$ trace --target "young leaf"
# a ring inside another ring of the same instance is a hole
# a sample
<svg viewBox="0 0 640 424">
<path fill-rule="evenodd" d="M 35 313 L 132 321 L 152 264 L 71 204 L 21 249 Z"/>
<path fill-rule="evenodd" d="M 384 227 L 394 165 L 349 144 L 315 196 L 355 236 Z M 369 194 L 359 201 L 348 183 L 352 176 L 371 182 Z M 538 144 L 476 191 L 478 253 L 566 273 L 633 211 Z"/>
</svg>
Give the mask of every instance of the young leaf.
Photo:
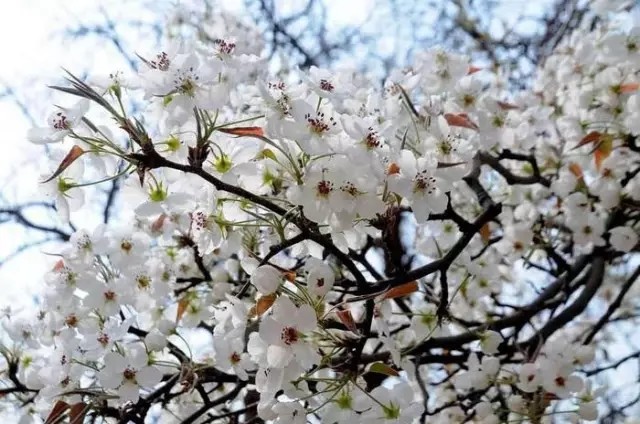
<svg viewBox="0 0 640 424">
<path fill-rule="evenodd" d="M 83 402 L 79 402 L 72 405 L 69 412 L 70 424 L 82 424 L 87 413 L 89 409 L 89 405 Z"/>
<path fill-rule="evenodd" d="M 224 128 L 220 128 L 218 131 L 228 134 L 239 136 L 265 137 L 264 136 L 264 132 L 262 128 L 253 126 L 255 127 L 246 127 Z"/>
<path fill-rule="evenodd" d="M 258 155 L 258 159 L 262 159 L 266 158 L 270 159 L 274 161 L 277 161 L 277 159 L 274 153 L 271 149 L 263 149 Z"/>
<path fill-rule="evenodd" d="M 454 126 L 466 128 L 476 130 L 480 128 L 473 122 L 472 122 L 466 114 L 462 113 L 459 114 L 445 113 L 444 116 L 447 122 L 450 126 Z"/>
<path fill-rule="evenodd" d="M 609 157 L 613 149 L 613 139 L 611 136 L 607 136 L 602 138 L 602 139 L 596 148 L 593 153 L 594 155 L 595 165 L 597 170 L 600 171 L 602 163 L 607 157 Z"/>
<path fill-rule="evenodd" d="M 176 315 L 176 323 L 178 323 L 186 311 L 188 306 L 189 306 L 189 301 L 187 297 L 183 297 L 179 300 Z"/>
<path fill-rule="evenodd" d="M 518 106 L 507 102 L 498 101 L 496 102 L 500 109 L 505 111 L 512 110 L 516 110 L 520 108 Z"/>
<path fill-rule="evenodd" d="M 297 275 L 295 271 L 285 271 L 283 274 L 284 278 L 288 281 L 290 282 L 294 282 Z"/>
<path fill-rule="evenodd" d="M 482 68 L 474 66 L 475 65 L 470 65 L 468 69 L 467 75 L 469 75 L 473 74 L 482 70 Z"/>
<path fill-rule="evenodd" d="M 272 294 L 262 296 L 257 300 L 255 305 L 250 309 L 248 315 L 251 317 L 260 317 L 272 306 L 278 296 L 274 293 L 270 293 Z"/>
<path fill-rule="evenodd" d="M 636 91 L 640 88 L 640 83 L 637 82 L 633 83 L 621 84 L 619 87 L 619 91 L 621 94 L 625 94 L 632 93 Z"/>
<path fill-rule="evenodd" d="M 359 335 L 359 332 L 351 311 L 348 309 L 342 309 L 335 312 L 341 322 L 352 332 Z"/>
<path fill-rule="evenodd" d="M 383 299 L 390 299 L 402 297 L 406 296 L 417 291 L 418 291 L 418 284 L 416 280 L 409 282 L 390 289 L 383 295 Z"/>
<path fill-rule="evenodd" d="M 459 166 L 468 163 L 463 161 L 464 162 L 454 162 L 452 163 L 438 162 L 437 167 L 439 169 L 444 169 Z"/>
<path fill-rule="evenodd" d="M 578 148 L 588 144 L 595 143 L 599 142 L 602 138 L 603 134 L 597 131 L 592 131 L 587 134 L 587 135 L 583 137 L 580 141 L 572 150 L 578 149 Z"/>
<path fill-rule="evenodd" d="M 569 168 L 570 172 L 579 179 L 582 179 L 583 177 L 583 173 L 582 169 L 579 164 L 575 163 L 570 163 Z"/>
<path fill-rule="evenodd" d="M 365 372 L 372 372 L 389 376 L 399 376 L 399 373 L 394 369 L 388 365 L 381 362 L 374 362 L 376 363 L 369 364 L 366 368 Z"/>
<path fill-rule="evenodd" d="M 581 167 L 576 163 L 570 163 L 569 165 L 569 169 L 572 174 L 577 178 L 577 186 L 580 188 L 584 187 L 585 183 L 584 180 L 583 171 Z"/>
<path fill-rule="evenodd" d="M 58 422 L 62 416 L 70 407 L 70 405 L 62 400 L 58 400 L 54 405 L 46 419 L 44 424 L 54 424 Z"/>
<path fill-rule="evenodd" d="M 48 178 L 41 183 L 49 182 L 58 176 L 74 162 L 78 158 L 87 152 L 83 150 L 75 144 L 72 148 L 62 161 L 54 173 Z"/>
</svg>

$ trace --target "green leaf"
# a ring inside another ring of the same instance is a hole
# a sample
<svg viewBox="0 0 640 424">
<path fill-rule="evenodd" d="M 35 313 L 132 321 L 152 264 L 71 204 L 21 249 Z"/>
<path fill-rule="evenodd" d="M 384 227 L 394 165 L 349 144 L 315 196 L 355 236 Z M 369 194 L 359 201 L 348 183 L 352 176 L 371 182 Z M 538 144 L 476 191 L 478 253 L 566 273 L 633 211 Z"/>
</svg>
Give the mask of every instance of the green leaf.
<svg viewBox="0 0 640 424">
<path fill-rule="evenodd" d="M 394 369 L 388 365 L 381 362 L 376 362 L 367 366 L 366 372 L 371 372 L 385 375 L 390 376 L 399 376 L 399 373 Z"/>
<path fill-rule="evenodd" d="M 258 158 L 262 159 L 263 158 L 267 158 L 277 162 L 277 161 L 276 157 L 273 151 L 269 149 L 263 149 L 258 156 Z"/>
</svg>

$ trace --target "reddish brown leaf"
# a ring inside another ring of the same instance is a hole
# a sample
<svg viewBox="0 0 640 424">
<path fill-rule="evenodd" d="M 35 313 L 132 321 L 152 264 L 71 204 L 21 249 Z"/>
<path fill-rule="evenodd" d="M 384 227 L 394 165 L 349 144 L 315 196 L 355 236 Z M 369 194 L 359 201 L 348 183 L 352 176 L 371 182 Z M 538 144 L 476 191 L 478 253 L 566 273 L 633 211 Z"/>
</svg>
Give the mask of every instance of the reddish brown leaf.
<svg viewBox="0 0 640 424">
<path fill-rule="evenodd" d="M 251 317 L 262 316 L 273 304 L 277 298 L 277 295 L 274 293 L 262 296 L 257 300 L 255 305 L 250 308 L 248 315 Z"/>
<path fill-rule="evenodd" d="M 621 84 L 619 87 L 619 92 L 622 94 L 626 94 L 631 93 L 637 91 L 640 87 L 640 83 L 637 82 L 633 83 Z"/>
<path fill-rule="evenodd" d="M 577 178 L 576 188 L 580 189 L 585 188 L 585 184 L 584 180 L 583 171 L 581 167 L 576 163 L 570 163 L 569 165 L 569 169 L 572 174 Z M 561 199 L 558 199 L 558 202 L 561 202 Z"/>
<path fill-rule="evenodd" d="M 470 65 L 468 69 L 467 75 L 469 75 L 473 74 L 482 70 L 482 68 L 474 66 L 475 65 Z"/>
<path fill-rule="evenodd" d="M 580 140 L 580 141 L 572 150 L 578 149 L 578 148 L 588 144 L 595 143 L 599 142 L 602 138 L 603 134 L 597 131 L 591 131 Z"/>
<path fill-rule="evenodd" d="M 503 110 L 515 110 L 520 108 L 518 106 L 507 102 L 497 101 L 497 105 Z"/>
<path fill-rule="evenodd" d="M 569 169 L 571 173 L 579 179 L 583 179 L 583 171 L 579 164 L 575 163 L 570 163 L 569 165 Z"/>
<path fill-rule="evenodd" d="M 70 424 L 82 424 L 87 413 L 89 409 L 87 404 L 83 402 L 79 402 L 71 406 L 69 414 L 70 420 Z"/>
<path fill-rule="evenodd" d="M 418 284 L 416 280 L 409 282 L 393 288 L 389 290 L 383 295 L 383 299 L 390 299 L 402 297 L 406 296 L 417 291 L 418 291 Z"/>
<path fill-rule="evenodd" d="M 349 309 L 344 309 L 336 311 L 336 313 L 341 322 L 352 332 L 358 334 L 358 330 L 352 314 Z"/>
<path fill-rule="evenodd" d="M 220 128 L 219 131 L 225 133 L 238 136 L 247 136 L 260 137 L 264 137 L 264 130 L 260 127 L 237 127 L 233 128 Z"/>
<path fill-rule="evenodd" d="M 178 323 L 186 311 L 188 306 L 189 306 L 189 301 L 185 296 L 178 301 L 178 305 L 176 315 L 176 323 Z"/>
<path fill-rule="evenodd" d="M 69 404 L 59 399 L 54 405 L 46 419 L 44 424 L 52 424 L 57 423 L 64 413 L 70 408 Z"/>
<path fill-rule="evenodd" d="M 482 239 L 485 244 L 489 242 L 491 234 L 489 223 L 486 223 L 480 228 L 479 232 Z"/>
<path fill-rule="evenodd" d="M 41 183 L 49 182 L 58 176 L 74 162 L 78 158 L 86 152 L 76 145 L 74 145 L 65 157 L 61 162 L 55 172 L 48 178 Z"/>
<path fill-rule="evenodd" d="M 284 278 L 288 281 L 290 282 L 294 282 L 297 275 L 294 271 L 285 271 L 283 274 Z"/>
<path fill-rule="evenodd" d="M 451 126 L 463 127 L 470 129 L 478 130 L 478 126 L 469 119 L 467 115 L 463 113 L 459 114 L 445 113 L 444 116 L 447 122 Z"/>
</svg>

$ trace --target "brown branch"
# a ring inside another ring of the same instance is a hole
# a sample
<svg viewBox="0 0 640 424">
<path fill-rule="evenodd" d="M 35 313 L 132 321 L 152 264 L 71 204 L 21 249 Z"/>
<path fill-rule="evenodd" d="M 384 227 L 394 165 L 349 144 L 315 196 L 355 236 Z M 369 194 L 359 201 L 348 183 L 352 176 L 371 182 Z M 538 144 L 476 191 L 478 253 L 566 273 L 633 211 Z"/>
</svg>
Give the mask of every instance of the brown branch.
<svg viewBox="0 0 640 424">
<path fill-rule="evenodd" d="M 583 344 L 590 344 L 596 335 L 605 325 L 609 320 L 615 311 L 620 307 L 625 296 L 637 280 L 640 275 L 640 266 L 638 266 L 632 275 L 627 279 L 614 301 L 609 306 L 606 312 L 598 321 L 585 339 Z"/>
<path fill-rule="evenodd" d="M 476 233 L 488 222 L 500 214 L 502 208 L 500 204 L 493 204 L 478 217 L 474 222 L 471 229 L 463 234 L 462 236 L 443 257 L 430 263 L 407 272 L 403 275 L 385 280 L 382 280 L 368 286 L 365 292 L 358 291 L 358 294 L 370 294 L 401 285 L 408 282 L 419 279 L 436 272 L 448 269 L 448 268 L 468 244 Z"/>
</svg>

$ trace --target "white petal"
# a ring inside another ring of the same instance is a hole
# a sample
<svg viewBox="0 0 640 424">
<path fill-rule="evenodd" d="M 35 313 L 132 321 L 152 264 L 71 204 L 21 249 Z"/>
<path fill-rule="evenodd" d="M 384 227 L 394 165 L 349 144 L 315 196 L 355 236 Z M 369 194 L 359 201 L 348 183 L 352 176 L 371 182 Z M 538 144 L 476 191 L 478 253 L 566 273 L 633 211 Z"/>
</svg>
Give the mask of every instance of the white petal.
<svg viewBox="0 0 640 424">
<path fill-rule="evenodd" d="M 420 223 L 427 221 L 430 212 L 424 198 L 416 198 L 412 205 L 411 205 L 413 213 L 417 222 Z"/>
<path fill-rule="evenodd" d="M 293 353 L 291 349 L 281 346 L 273 345 L 268 347 L 267 354 L 267 362 L 270 367 L 279 368 L 284 368 L 290 362 L 293 357 Z"/>
<path fill-rule="evenodd" d="M 55 197 L 55 205 L 59 218 L 64 222 L 69 222 L 70 216 L 69 206 L 67 201 L 65 197 L 60 194 Z"/>
<path fill-rule="evenodd" d="M 257 372 L 255 381 L 256 383 L 256 388 L 261 394 L 268 393 L 274 393 L 281 389 L 284 372 L 282 369 L 277 369 L 273 368 L 271 369 L 261 369 Z M 262 399 L 266 398 L 263 395 Z"/>
<path fill-rule="evenodd" d="M 60 131 L 49 128 L 39 127 L 35 128 L 32 128 L 28 131 L 27 136 L 27 140 L 35 144 L 41 144 L 53 143 L 61 141 L 68 132 L 69 131 Z"/>
<path fill-rule="evenodd" d="M 136 369 L 140 369 L 147 365 L 148 359 L 148 355 L 147 357 L 146 351 L 142 346 L 138 345 L 133 345 L 130 349 L 127 355 L 128 365 Z"/>
<path fill-rule="evenodd" d="M 86 114 L 90 106 L 90 101 L 87 99 L 82 99 L 76 103 L 68 112 L 69 117 L 73 120 L 78 120 L 85 114 Z"/>
<path fill-rule="evenodd" d="M 309 345 L 305 343 L 297 343 L 292 346 L 297 361 L 304 369 L 308 369 L 320 362 L 321 356 Z"/>
<path fill-rule="evenodd" d="M 274 345 L 275 344 L 282 344 L 281 338 L 281 334 L 283 327 L 281 324 L 270 317 L 265 317 L 262 322 L 260 326 L 259 332 L 260 338 L 268 344 Z"/>
<path fill-rule="evenodd" d="M 105 355 L 104 361 L 105 363 L 105 368 L 109 370 L 109 372 L 116 373 L 121 373 L 127 367 L 127 362 L 123 356 L 114 352 L 110 352 Z"/>
<path fill-rule="evenodd" d="M 119 387 L 118 393 L 119 396 L 122 401 L 126 401 L 137 402 L 139 398 L 139 387 L 136 385 L 128 382 Z"/>
<path fill-rule="evenodd" d="M 117 388 L 121 384 L 122 380 L 122 373 L 112 372 L 108 369 L 104 369 L 98 373 L 98 379 L 100 384 L 103 388 L 108 390 Z"/>
<path fill-rule="evenodd" d="M 294 324 L 299 331 L 305 332 L 310 331 L 315 329 L 317 324 L 316 313 L 314 309 L 308 304 L 303 304 L 298 310 L 296 315 Z"/>
<path fill-rule="evenodd" d="M 67 195 L 66 198 L 67 199 L 70 211 L 78 211 L 84 204 L 84 193 L 82 189 L 78 188 L 73 188 L 64 193 Z"/>
<path fill-rule="evenodd" d="M 433 213 L 442 213 L 446 210 L 448 201 L 446 196 L 442 192 L 437 192 L 437 193 L 427 198 L 428 203 L 430 208 Z"/>
<path fill-rule="evenodd" d="M 276 320 L 281 323 L 286 324 L 290 323 L 291 319 L 296 316 L 297 312 L 297 308 L 288 296 L 280 296 L 274 305 L 273 313 L 272 317 Z"/>
<path fill-rule="evenodd" d="M 134 209 L 135 214 L 143 217 L 147 217 L 155 215 L 158 215 L 163 212 L 162 206 L 160 203 L 151 201 L 146 201 Z"/>
<path fill-rule="evenodd" d="M 153 387 L 161 381 L 162 377 L 162 373 L 156 367 L 152 366 L 146 366 L 139 370 L 136 374 L 136 379 L 139 385 L 143 387 Z"/>
</svg>

